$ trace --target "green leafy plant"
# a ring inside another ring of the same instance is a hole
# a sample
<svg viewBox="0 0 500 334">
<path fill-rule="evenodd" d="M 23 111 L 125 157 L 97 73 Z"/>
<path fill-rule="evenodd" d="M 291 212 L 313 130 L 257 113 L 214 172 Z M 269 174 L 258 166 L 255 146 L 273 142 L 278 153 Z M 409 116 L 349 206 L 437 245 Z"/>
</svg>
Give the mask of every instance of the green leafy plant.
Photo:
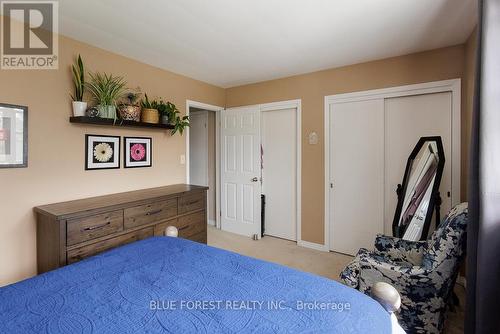
<svg viewBox="0 0 500 334">
<path fill-rule="evenodd" d="M 181 117 L 180 116 L 176 114 L 174 121 L 173 120 L 172 124 L 174 127 L 171 132 L 172 136 L 173 135 L 177 132 L 179 132 L 181 136 L 182 135 L 185 128 L 189 126 L 189 116 L 185 116 Z"/>
<path fill-rule="evenodd" d="M 174 127 L 171 132 L 172 136 L 173 135 L 178 132 L 182 135 L 186 127 L 190 126 L 189 120 L 189 116 L 182 116 L 181 118 L 180 112 L 177 107 L 172 103 L 167 101 L 166 106 L 166 107 L 168 115 L 170 122 Z"/>
<path fill-rule="evenodd" d="M 159 102 L 156 100 L 152 100 L 150 101 L 147 95 L 148 94 L 144 94 L 144 99 L 141 100 L 140 104 L 143 109 L 158 109 Z"/>
<path fill-rule="evenodd" d="M 98 105 L 107 106 L 116 106 L 118 101 L 125 93 L 126 82 L 123 77 L 110 75 L 106 74 L 102 74 L 97 72 L 98 73 L 89 73 L 91 81 L 85 85 L 91 94 L 92 94 L 93 98 Z"/>
<path fill-rule="evenodd" d="M 84 67 L 82 59 L 79 54 L 76 62 L 72 66 L 72 71 L 74 87 L 74 95 L 70 95 L 73 101 L 83 101 L 83 97 L 85 89 L 85 74 Z"/>
<path fill-rule="evenodd" d="M 177 107 L 172 103 L 170 102 L 166 102 L 166 103 L 162 100 L 160 100 L 157 106 L 158 112 L 159 110 L 160 115 L 169 117 L 169 119 L 173 119 L 173 118 L 175 115 L 175 111 L 178 111 Z"/>
</svg>

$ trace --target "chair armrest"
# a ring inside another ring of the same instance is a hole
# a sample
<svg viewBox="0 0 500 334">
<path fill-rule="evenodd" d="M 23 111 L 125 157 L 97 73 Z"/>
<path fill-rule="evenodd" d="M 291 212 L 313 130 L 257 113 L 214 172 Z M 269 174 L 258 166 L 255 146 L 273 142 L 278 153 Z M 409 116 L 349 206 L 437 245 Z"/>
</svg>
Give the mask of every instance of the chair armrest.
<svg viewBox="0 0 500 334">
<path fill-rule="evenodd" d="M 428 282 L 428 270 L 421 266 L 403 265 L 390 262 L 389 258 L 387 262 L 379 255 L 366 252 L 361 254 L 358 254 L 361 268 L 360 273 L 360 290 L 366 290 L 373 286 L 376 282 L 384 282 L 389 283 L 395 287 L 400 292 L 405 291 L 407 287 L 412 285 L 416 286 L 420 285 L 419 282 Z"/>
<path fill-rule="evenodd" d="M 427 243 L 426 241 L 419 241 L 415 242 L 393 237 L 378 234 L 376 237 L 375 242 L 375 252 L 381 255 L 386 256 L 393 260 L 398 261 L 403 261 L 411 263 L 417 265 L 421 264 L 422 255 Z"/>
<path fill-rule="evenodd" d="M 400 249 L 408 251 L 412 250 L 416 250 L 421 251 L 426 246 L 427 242 L 425 241 L 411 241 L 399 238 L 378 234 L 375 240 L 375 249 L 380 252 L 384 252 L 391 249 Z"/>
</svg>

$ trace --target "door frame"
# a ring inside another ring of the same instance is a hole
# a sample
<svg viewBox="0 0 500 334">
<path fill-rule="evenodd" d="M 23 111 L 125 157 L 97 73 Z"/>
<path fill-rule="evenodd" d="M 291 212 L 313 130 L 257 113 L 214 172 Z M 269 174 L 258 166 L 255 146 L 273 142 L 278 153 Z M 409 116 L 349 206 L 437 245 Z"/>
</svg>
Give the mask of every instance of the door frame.
<svg viewBox="0 0 500 334">
<path fill-rule="evenodd" d="M 452 155 L 451 159 L 452 163 L 452 169 L 451 174 L 452 188 L 451 201 L 453 205 L 460 203 L 461 160 L 461 79 L 454 79 L 417 84 L 348 93 L 330 95 L 324 97 L 324 129 L 325 133 L 324 138 L 324 195 L 325 199 L 324 224 L 324 245 L 322 245 L 323 250 L 330 251 L 330 185 L 331 181 L 329 172 L 330 166 L 330 105 L 336 103 L 342 103 L 399 97 L 437 93 L 448 92 L 452 92 L 452 122 L 451 126 L 452 136 Z"/>
<path fill-rule="evenodd" d="M 216 205 L 216 220 L 215 224 L 216 228 L 220 229 L 220 112 L 225 109 L 223 107 L 217 106 L 195 101 L 191 100 L 186 100 L 186 116 L 189 116 L 190 107 L 200 108 L 205 110 L 215 112 L 215 127 L 216 125 L 215 134 L 215 148 L 216 155 L 215 159 L 216 163 L 216 178 L 215 182 L 216 186 L 216 193 L 215 197 Z M 186 183 L 189 184 L 190 180 L 190 161 L 189 157 L 190 153 L 189 140 L 189 132 L 190 130 L 188 126 L 186 129 L 185 148 L 185 157 L 186 179 Z M 207 212 L 207 223 L 208 221 L 208 209 Z M 207 206 L 208 204 L 208 195 L 207 197 Z"/>
<path fill-rule="evenodd" d="M 304 246 L 301 237 L 301 193 L 302 195 L 301 186 L 302 175 L 301 173 L 302 151 L 302 125 L 301 118 L 302 120 L 301 99 L 294 99 L 296 100 L 291 100 L 260 104 L 260 113 L 274 111 L 285 109 L 296 109 L 296 241 L 298 245 Z"/>
</svg>

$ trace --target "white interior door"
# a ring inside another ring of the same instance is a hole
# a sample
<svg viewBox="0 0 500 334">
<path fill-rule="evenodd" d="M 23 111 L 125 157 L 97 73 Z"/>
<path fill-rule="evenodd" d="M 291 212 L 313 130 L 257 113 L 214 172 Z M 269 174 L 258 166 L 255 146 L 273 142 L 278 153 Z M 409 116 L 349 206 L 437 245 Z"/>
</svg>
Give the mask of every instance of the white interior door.
<svg viewBox="0 0 500 334">
<path fill-rule="evenodd" d="M 436 93 L 392 98 L 385 99 L 385 122 L 386 126 L 385 151 L 385 234 L 392 234 L 392 224 L 397 203 L 396 187 L 402 181 L 408 157 L 415 146 L 419 138 L 425 136 L 441 136 L 445 155 L 445 164 L 440 186 L 440 192 L 442 200 L 441 211 L 441 219 L 452 207 L 452 174 L 452 96 L 451 92 Z M 430 231 L 434 230 L 435 224 L 434 218 L 430 226 Z"/>
<path fill-rule="evenodd" d="M 296 127 L 296 108 L 286 109 L 267 111 L 262 112 L 262 130 L 263 164 L 262 174 L 263 182 L 263 188 L 262 190 L 266 197 L 265 224 L 265 234 L 295 241 L 297 240 L 296 229 L 297 220 L 296 213 L 297 170 L 296 165 L 296 138 L 297 134 Z"/>
<path fill-rule="evenodd" d="M 208 127 L 207 129 L 208 118 L 207 111 L 196 111 L 191 113 L 190 114 L 189 147 L 189 168 L 190 176 L 189 174 L 190 183 L 196 185 L 208 186 Z"/>
<path fill-rule="evenodd" d="M 260 171 L 260 109 L 257 105 L 223 110 L 221 115 L 221 228 L 227 231 L 248 236 L 255 234 L 260 235 L 261 225 L 260 212 L 261 208 L 260 199 L 261 192 Z"/>
<path fill-rule="evenodd" d="M 329 197 L 330 201 L 330 248 L 335 251 L 347 254 L 355 255 L 360 247 L 372 248 L 376 233 L 383 233 L 384 227 L 384 99 L 344 103 L 330 104 L 330 181 L 331 185 Z"/>
</svg>

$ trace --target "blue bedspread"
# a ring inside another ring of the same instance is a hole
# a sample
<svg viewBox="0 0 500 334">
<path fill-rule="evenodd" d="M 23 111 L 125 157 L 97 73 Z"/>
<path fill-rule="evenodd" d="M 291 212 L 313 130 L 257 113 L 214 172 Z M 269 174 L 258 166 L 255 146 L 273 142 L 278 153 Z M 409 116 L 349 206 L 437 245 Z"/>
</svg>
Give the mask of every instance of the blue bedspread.
<svg viewBox="0 0 500 334">
<path fill-rule="evenodd" d="M 390 317 L 376 301 L 354 290 L 328 279 L 178 238 L 155 237 L 121 247 L 73 264 L 0 289 L 0 333 L 234 333 L 391 333 Z"/>
</svg>

